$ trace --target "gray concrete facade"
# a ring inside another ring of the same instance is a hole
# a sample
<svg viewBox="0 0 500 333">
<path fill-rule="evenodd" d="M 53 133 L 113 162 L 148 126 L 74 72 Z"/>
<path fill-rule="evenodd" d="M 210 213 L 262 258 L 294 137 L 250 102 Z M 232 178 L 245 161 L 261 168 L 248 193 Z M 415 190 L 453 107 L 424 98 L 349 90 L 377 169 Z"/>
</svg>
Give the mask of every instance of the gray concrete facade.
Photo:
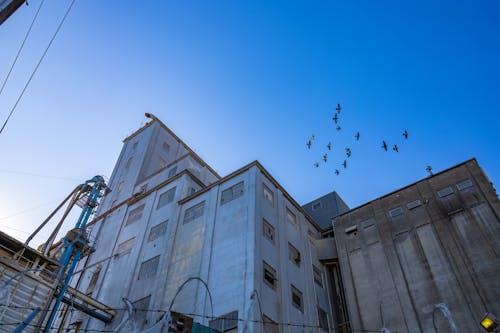
<svg viewBox="0 0 500 333">
<path fill-rule="evenodd" d="M 128 298 L 137 308 L 148 310 L 136 312 L 135 318 L 140 328 L 147 328 L 156 322 L 167 308 L 181 285 L 190 277 L 199 277 L 207 283 L 213 300 L 213 317 L 225 316 L 229 319 L 212 322 L 213 326 L 225 332 L 264 332 L 262 321 L 266 321 L 266 332 L 314 332 L 333 331 L 325 268 L 320 262 L 316 243 L 321 237 L 321 229 L 258 162 L 254 162 L 222 178 L 156 118 L 124 141 L 124 145 L 109 183 L 113 192 L 105 198 L 96 217 L 92 223 L 92 236 L 96 239 L 95 252 L 82 260 L 72 281 L 73 286 L 114 309 L 124 309 L 123 297 Z M 193 280 L 182 289 L 173 306 L 173 310 L 193 316 L 196 321 L 209 326 L 212 312 L 208 295 L 203 285 Z M 77 312 L 62 315 L 59 323 L 63 328 L 73 324 L 88 330 L 113 330 L 125 317 L 125 310 L 118 310 L 116 319 L 108 325 Z"/>
<path fill-rule="evenodd" d="M 451 332 L 449 324 L 444 315 L 436 306 L 442 302 L 449 310 L 459 332 L 482 332 L 479 322 L 486 311 L 500 315 L 500 201 L 491 183 L 474 158 L 463 163 L 351 210 L 335 218 L 333 227 L 352 330 L 380 330 L 383 324 L 393 332 Z"/>
</svg>

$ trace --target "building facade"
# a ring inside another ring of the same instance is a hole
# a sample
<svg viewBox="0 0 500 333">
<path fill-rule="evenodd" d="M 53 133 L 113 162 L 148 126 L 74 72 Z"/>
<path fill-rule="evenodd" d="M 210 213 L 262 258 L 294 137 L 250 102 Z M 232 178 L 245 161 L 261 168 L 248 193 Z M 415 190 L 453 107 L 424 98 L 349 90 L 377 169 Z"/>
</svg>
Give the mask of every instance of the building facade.
<svg viewBox="0 0 500 333">
<path fill-rule="evenodd" d="M 326 268 L 320 261 L 321 228 L 307 214 L 303 209 L 258 162 L 253 162 L 222 178 L 158 119 L 151 115 L 152 121 L 124 140 L 124 146 L 110 180 L 111 193 L 104 199 L 92 224 L 92 236 L 96 239 L 94 252 L 81 261 L 72 281 L 73 287 L 117 310 L 116 320 L 106 324 L 77 312 L 63 311 L 59 323 L 60 327 L 76 326 L 83 330 L 113 330 L 127 318 L 123 298 L 130 300 L 136 309 L 133 318 L 140 330 L 150 327 L 159 319 L 177 294 L 172 310 L 192 316 L 196 321 L 224 332 L 333 332 L 335 327 Z M 198 278 L 206 282 L 209 292 L 199 280 L 192 280 L 179 289 L 190 278 Z"/>
<path fill-rule="evenodd" d="M 454 323 L 458 332 L 484 332 L 479 323 L 485 312 L 500 314 L 500 201 L 491 183 L 476 161 L 472 159 L 344 213 L 335 218 L 333 228 L 352 330 L 379 330 L 384 326 L 392 332 L 452 332 L 451 327 Z"/>
</svg>

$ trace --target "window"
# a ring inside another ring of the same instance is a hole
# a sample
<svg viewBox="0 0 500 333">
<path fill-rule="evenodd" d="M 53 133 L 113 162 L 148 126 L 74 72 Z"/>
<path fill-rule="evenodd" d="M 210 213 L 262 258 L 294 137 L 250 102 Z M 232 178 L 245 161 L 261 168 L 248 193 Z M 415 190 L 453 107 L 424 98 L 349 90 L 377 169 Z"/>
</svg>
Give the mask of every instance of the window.
<svg viewBox="0 0 500 333">
<path fill-rule="evenodd" d="M 273 206 L 274 204 L 274 195 L 272 191 L 264 184 L 263 185 L 263 194 L 266 200 Z"/>
<path fill-rule="evenodd" d="M 221 198 L 221 205 L 222 205 L 235 199 L 242 196 L 244 192 L 244 182 L 242 181 L 222 191 Z"/>
<path fill-rule="evenodd" d="M 138 141 L 137 141 L 133 143 L 132 149 L 136 150 L 134 149 L 136 149 L 138 145 Z"/>
<path fill-rule="evenodd" d="M 303 312 L 303 297 L 302 292 L 293 285 L 291 285 L 291 297 L 293 306 L 294 306 L 302 312 Z"/>
<path fill-rule="evenodd" d="M 279 325 L 274 321 L 272 319 L 265 315 L 263 315 L 264 327 L 264 331 L 268 333 L 279 333 Z"/>
<path fill-rule="evenodd" d="M 277 287 L 277 285 L 276 270 L 264 261 L 263 262 L 263 278 L 265 283 L 270 287 L 275 290 Z"/>
<path fill-rule="evenodd" d="M 120 255 L 125 254 L 131 251 L 131 249 L 132 249 L 136 239 L 136 237 L 133 237 L 123 242 L 118 245 L 117 250 L 115 255 Z"/>
<path fill-rule="evenodd" d="M 357 233 L 357 225 L 353 225 L 353 226 L 346 228 L 345 231 L 346 234 L 351 235 L 349 234 L 356 235 Z"/>
<path fill-rule="evenodd" d="M 145 205 L 143 204 L 139 206 L 130 211 L 129 215 L 126 222 L 126 225 L 132 224 L 132 223 L 137 221 L 141 219 L 143 214 L 143 212 Z"/>
<path fill-rule="evenodd" d="M 441 198 L 448 196 L 452 194 L 453 194 L 453 189 L 450 187 L 446 187 L 438 191 L 437 192 L 438 196 Z"/>
<path fill-rule="evenodd" d="M 204 211 L 204 209 L 205 201 L 202 202 L 197 204 L 189 208 L 185 211 L 183 223 L 184 224 L 188 223 L 203 215 Z"/>
<path fill-rule="evenodd" d="M 295 264 L 299 267 L 300 267 L 301 257 L 301 255 L 299 251 L 290 243 L 288 243 L 289 255 L 289 259 Z"/>
<path fill-rule="evenodd" d="M 286 208 L 286 215 L 287 221 L 295 227 L 297 224 L 296 215 L 292 213 L 290 209 Z"/>
<path fill-rule="evenodd" d="M 403 215 L 403 209 L 402 207 L 399 207 L 392 209 L 389 211 L 389 215 L 393 218 L 399 217 L 399 216 Z"/>
<path fill-rule="evenodd" d="M 412 201 L 408 203 L 407 202 L 407 206 L 406 204 L 408 210 L 412 210 L 418 207 L 422 206 L 422 201 L 417 199 L 417 200 Z"/>
<path fill-rule="evenodd" d="M 147 190 L 148 186 L 147 182 L 146 184 L 142 185 L 140 188 L 139 192 L 142 194 L 144 194 Z"/>
<path fill-rule="evenodd" d="M 118 186 L 116 191 L 118 192 L 116 193 L 120 193 L 123 188 L 124 184 L 124 181 L 123 180 L 119 182 Z"/>
<path fill-rule="evenodd" d="M 325 311 L 319 307 L 317 307 L 318 315 L 318 323 L 321 329 L 322 330 L 327 331 L 329 330 L 328 323 L 328 317 L 326 311 Z"/>
<path fill-rule="evenodd" d="M 471 188 L 473 185 L 472 181 L 469 179 L 467 179 L 461 182 L 456 184 L 458 190 L 462 191 L 466 189 Z"/>
<path fill-rule="evenodd" d="M 161 157 L 158 157 L 158 161 L 159 169 L 161 169 L 167 166 L 167 161 Z"/>
<path fill-rule="evenodd" d="M 175 195 L 176 187 L 173 188 L 168 190 L 160 195 L 158 200 L 157 209 L 158 209 L 173 201 Z"/>
<path fill-rule="evenodd" d="M 159 254 L 158 256 L 152 258 L 146 261 L 145 261 L 141 264 L 139 273 L 138 280 L 142 280 L 151 278 L 155 276 L 157 272 L 160 258 Z"/>
<path fill-rule="evenodd" d="M 267 221 L 264 218 L 263 220 L 263 235 L 273 244 L 275 244 L 275 230 L 273 226 Z"/>
<path fill-rule="evenodd" d="M 145 297 L 134 302 L 133 303 L 134 308 L 135 310 L 133 313 L 133 319 L 137 325 L 139 330 L 142 330 L 148 324 L 147 317 L 150 304 L 151 296 L 150 294 L 149 296 Z"/>
<path fill-rule="evenodd" d="M 165 234 L 167 229 L 168 224 L 168 220 L 167 220 L 151 228 L 150 233 L 148 238 L 148 242 L 154 241 L 155 240 L 159 238 Z"/>
<path fill-rule="evenodd" d="M 170 147 L 167 142 L 163 142 L 162 144 L 162 148 L 165 153 L 168 153 L 170 149 Z"/>
<path fill-rule="evenodd" d="M 117 202 L 117 198 L 114 198 L 111 203 L 110 208 L 114 207 L 115 206 Z"/>
<path fill-rule="evenodd" d="M 102 265 L 98 265 L 97 267 L 92 274 L 89 284 L 87 288 L 86 293 L 87 295 L 91 295 L 94 289 L 98 279 L 100 272 L 102 268 Z"/>
<path fill-rule="evenodd" d="M 313 273 L 314 281 L 321 287 L 323 287 L 322 273 L 321 269 L 313 265 Z"/>
<path fill-rule="evenodd" d="M 190 196 L 194 194 L 195 192 L 196 194 L 196 189 L 192 187 L 190 187 L 188 191 L 188 196 Z"/>
<path fill-rule="evenodd" d="M 233 329 L 237 329 L 238 325 L 238 311 L 233 311 L 229 313 L 210 321 L 209 322 L 209 327 L 216 330 L 220 332 L 227 332 Z"/>
<path fill-rule="evenodd" d="M 177 171 L 177 166 L 173 167 L 173 168 L 169 170 L 168 177 L 169 178 L 170 178 L 176 175 Z"/>
<path fill-rule="evenodd" d="M 130 157 L 127 161 L 125 167 L 127 169 L 131 166 L 133 159 L 133 157 Z"/>
<path fill-rule="evenodd" d="M 320 209 L 321 207 L 322 206 L 320 201 L 316 202 L 311 204 L 311 209 L 314 211 Z"/>
</svg>

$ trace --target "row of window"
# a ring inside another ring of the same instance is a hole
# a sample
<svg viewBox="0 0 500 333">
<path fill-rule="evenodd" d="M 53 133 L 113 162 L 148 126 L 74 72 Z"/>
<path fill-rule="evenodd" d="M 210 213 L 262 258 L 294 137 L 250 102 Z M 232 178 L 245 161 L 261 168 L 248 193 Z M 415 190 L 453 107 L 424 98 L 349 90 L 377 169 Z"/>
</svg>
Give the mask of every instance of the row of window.
<svg viewBox="0 0 500 333">
<path fill-rule="evenodd" d="M 270 265 L 264 261 L 263 262 L 263 279 L 264 281 L 271 289 L 276 290 L 277 288 L 277 282 L 278 282 L 276 270 Z M 321 269 L 314 265 L 312 265 L 313 276 L 315 283 L 319 285 L 317 286 L 323 287 L 323 281 Z"/>
<path fill-rule="evenodd" d="M 456 188 L 460 191 L 463 191 L 472 187 L 473 187 L 473 183 L 469 178 L 465 180 L 455 184 Z M 437 192 L 438 196 L 441 198 L 448 196 L 454 193 L 452 186 L 448 186 L 438 191 Z"/>
<path fill-rule="evenodd" d="M 154 226 L 150 229 L 149 237 L 148 238 L 148 242 L 151 242 L 159 238 L 165 234 L 167 230 L 168 224 L 168 220 L 165 220 L 165 221 L 158 224 Z M 125 254 L 130 251 L 133 247 L 135 243 L 136 237 L 133 237 L 119 244 L 116 251 L 116 255 L 120 255 Z"/>
</svg>

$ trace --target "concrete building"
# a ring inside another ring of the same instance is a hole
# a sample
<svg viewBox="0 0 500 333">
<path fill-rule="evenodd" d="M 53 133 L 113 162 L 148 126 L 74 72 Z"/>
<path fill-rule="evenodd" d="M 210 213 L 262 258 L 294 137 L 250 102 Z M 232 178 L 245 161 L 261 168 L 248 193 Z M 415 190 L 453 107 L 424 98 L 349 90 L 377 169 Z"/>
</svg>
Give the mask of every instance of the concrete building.
<svg viewBox="0 0 500 333">
<path fill-rule="evenodd" d="M 384 325 L 393 332 L 451 332 L 447 316 L 454 320 L 458 332 L 484 332 L 478 323 L 486 312 L 500 314 L 500 201 L 491 183 L 474 158 L 463 163 L 343 213 L 335 218 L 333 228 L 352 330 L 379 330 Z"/>
<path fill-rule="evenodd" d="M 74 287 L 115 309 L 124 309 L 123 297 L 129 299 L 137 308 L 148 311 L 135 311 L 134 318 L 140 329 L 148 328 L 158 320 L 170 304 L 182 284 L 191 277 L 200 278 L 207 283 L 210 296 L 203 284 L 194 280 L 184 286 L 173 304 L 173 310 L 193 316 L 195 320 L 223 332 L 333 332 L 334 321 L 326 268 L 320 261 L 321 254 L 333 249 L 331 239 L 326 246 L 321 238 L 322 229 L 257 161 L 249 164 L 222 178 L 158 119 L 151 115 L 152 121 L 124 140 L 124 145 L 109 183 L 113 192 L 104 199 L 96 218 L 92 223 L 92 237 L 96 238 L 96 250 L 82 261 L 72 281 Z M 60 322 L 62 328 L 72 324 L 88 330 L 114 330 L 125 318 L 125 311 L 118 310 L 116 319 L 108 325 L 78 313 L 61 315 Z"/>
</svg>

